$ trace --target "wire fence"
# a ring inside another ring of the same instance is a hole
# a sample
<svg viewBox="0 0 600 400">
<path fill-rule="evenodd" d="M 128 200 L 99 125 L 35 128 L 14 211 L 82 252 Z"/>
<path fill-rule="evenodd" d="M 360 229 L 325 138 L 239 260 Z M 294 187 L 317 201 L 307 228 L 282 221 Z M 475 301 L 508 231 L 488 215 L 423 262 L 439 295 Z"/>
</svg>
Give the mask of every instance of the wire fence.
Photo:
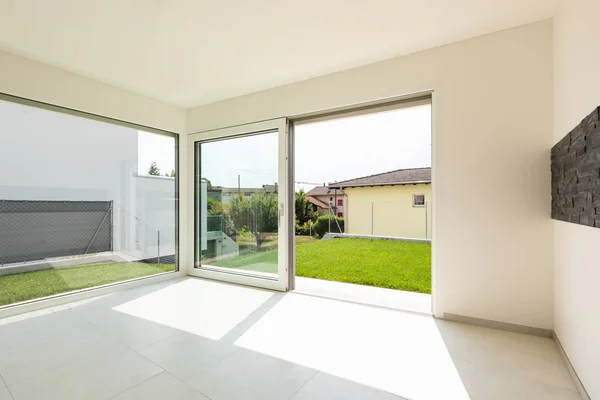
<svg viewBox="0 0 600 400">
<path fill-rule="evenodd" d="M 113 201 L 34 201 L 0 200 L 0 265 L 59 257 L 113 251 Z"/>
<path fill-rule="evenodd" d="M 170 264 L 176 264 L 175 217 L 173 213 L 173 221 L 163 221 L 163 230 L 157 229 L 122 208 L 115 208 L 114 201 L 52 201 L 0 200 L 0 266 L 87 256 L 103 253 L 114 254 L 118 260 Z"/>
</svg>

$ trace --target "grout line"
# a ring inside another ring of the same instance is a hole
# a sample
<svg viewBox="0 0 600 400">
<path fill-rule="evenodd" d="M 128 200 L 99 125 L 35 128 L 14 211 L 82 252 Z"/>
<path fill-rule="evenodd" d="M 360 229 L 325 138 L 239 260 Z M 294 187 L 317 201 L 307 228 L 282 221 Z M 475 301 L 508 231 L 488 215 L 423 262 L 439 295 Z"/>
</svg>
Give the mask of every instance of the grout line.
<svg viewBox="0 0 600 400">
<path fill-rule="evenodd" d="M 211 363 L 204 368 L 204 370 L 207 370 L 213 367 L 230 357 L 238 353 L 242 348 L 238 346 L 235 346 L 231 345 L 235 350 L 230 353 L 225 355 L 217 360 L 215 362 Z"/>
<path fill-rule="evenodd" d="M 138 351 L 133 349 L 126 344 L 123 344 L 128 348 L 144 359 L 151 363 L 163 371 L 135 385 L 112 397 L 109 400 L 147 381 L 148 380 L 153 378 L 163 373 L 167 373 L 179 381 L 183 383 L 210 400 L 213 400 L 209 396 L 205 394 L 196 388 L 190 385 L 182 380 L 178 378 L 167 370 L 162 367 Z M 223 359 L 220 360 L 211 365 L 206 367 L 205 370 L 211 367 Z M 155 343 L 155 344 L 160 342 L 173 336 L 173 334 L 167 338 L 162 339 Z M 143 348 L 150 347 L 147 346 Z M 226 358 L 227 356 L 223 357 Z"/>
<path fill-rule="evenodd" d="M 131 350 L 136 351 L 134 352 L 138 353 L 150 347 L 158 344 L 166 340 L 176 337 L 181 331 L 176 330 L 168 335 L 155 341 L 144 346 L 138 349 L 135 349 L 131 348 Z M 171 328 L 174 329 L 176 328 Z"/>
<path fill-rule="evenodd" d="M 42 376 L 59 369 L 79 362 L 86 358 L 95 356 L 101 353 L 118 347 L 121 343 L 87 354 L 78 356 L 77 355 L 76 359 L 70 361 L 53 367 L 45 371 L 16 382 L 10 385 L 13 386 L 23 383 L 35 378 Z"/>
<path fill-rule="evenodd" d="M 166 372 L 164 369 L 160 368 L 161 372 L 158 373 L 150 376 L 134 385 L 127 388 L 120 392 L 115 394 L 115 395 L 108 398 L 108 400 L 113 399 L 118 396 L 119 396 L 124 393 L 139 386 L 144 383 L 158 376 L 164 372 Z"/>
<path fill-rule="evenodd" d="M 115 344 L 113 347 L 112 345 L 102 349 L 92 352 L 88 354 L 79 355 L 72 360 L 55 366 L 45 371 L 16 382 L 10 385 L 13 386 L 27 381 L 34 378 L 45 375 L 53 371 L 64 367 L 70 365 L 74 364 L 88 357 L 91 357 L 114 348 L 124 343 L 115 338 Z M 80 315 L 73 313 L 73 316 L 78 320 L 95 328 L 99 330 L 100 333 L 106 334 L 107 333 Z M 32 330 L 34 328 L 27 328 L 28 330 Z M 4 382 L 7 388 L 8 386 L 4 380 Z M 53 313 L 47 314 L 52 315 Z"/>
<path fill-rule="evenodd" d="M 290 400 L 300 392 L 305 386 L 307 384 L 319 373 L 322 371 L 316 370 L 315 371 L 308 380 L 297 389 L 288 399 L 289 400 Z"/>
<path fill-rule="evenodd" d="M 134 388 L 142 384 L 166 371 L 166 370 L 135 350 L 125 343 L 120 341 L 121 340 L 115 339 L 118 341 L 125 347 L 135 353 L 135 354 L 149 362 L 155 366 L 161 371 L 156 374 L 152 375 L 145 379 L 132 386 L 129 387 L 109 398 L 109 400 L 114 398 L 124 393 L 129 390 Z"/>
<path fill-rule="evenodd" d="M 0 382 L 3 384 L 7 391 L 11 399 L 14 400 L 14 397 L 12 393 L 1 374 L 0 375 Z"/>
<path fill-rule="evenodd" d="M 171 376 L 175 379 L 187 386 L 196 392 L 207 398 L 208 400 L 212 400 L 212 398 L 203 392 L 189 384 L 189 383 L 183 381 L 172 374 L 168 371 L 165 370 L 165 373 L 169 374 Z"/>
</svg>

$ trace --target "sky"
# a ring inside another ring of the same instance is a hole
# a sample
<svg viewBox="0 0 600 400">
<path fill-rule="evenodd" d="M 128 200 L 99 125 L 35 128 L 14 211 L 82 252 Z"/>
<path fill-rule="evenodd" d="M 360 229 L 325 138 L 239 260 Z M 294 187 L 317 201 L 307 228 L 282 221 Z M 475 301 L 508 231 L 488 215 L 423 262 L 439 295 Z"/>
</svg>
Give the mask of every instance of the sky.
<svg viewBox="0 0 600 400">
<path fill-rule="evenodd" d="M 210 180 L 213 186 L 238 187 L 238 174 L 240 178 L 240 187 L 249 188 L 259 188 L 264 185 L 277 183 L 278 177 L 278 132 L 267 133 L 205 143 L 201 144 L 201 173 L 202 177 Z"/>
<path fill-rule="evenodd" d="M 384 112 L 297 125 L 295 129 L 296 143 L 295 189 L 308 191 L 317 185 L 405 168 L 431 167 L 431 105 L 425 105 Z M 201 144 L 202 176 L 210 180 L 213 186 L 237 187 L 239 174 L 241 187 L 259 187 L 277 182 L 278 166 L 278 137 L 276 132 L 210 142 Z M 146 173 L 152 161 L 157 163 L 162 175 L 174 168 L 174 138 L 140 131 L 138 136 L 140 173 Z"/>
<path fill-rule="evenodd" d="M 147 173 L 152 162 L 156 162 L 161 174 L 170 173 L 175 167 L 175 138 L 163 135 L 141 131 L 138 131 L 138 173 L 143 175 Z"/>
<path fill-rule="evenodd" d="M 296 182 L 310 182 L 310 184 L 296 183 L 296 190 L 303 189 L 307 191 L 313 188 L 315 183 L 320 184 L 350 179 L 399 169 L 431 166 L 431 105 L 420 106 L 308 124 L 295 126 L 296 138 L 296 157 L 295 178 Z"/>
</svg>

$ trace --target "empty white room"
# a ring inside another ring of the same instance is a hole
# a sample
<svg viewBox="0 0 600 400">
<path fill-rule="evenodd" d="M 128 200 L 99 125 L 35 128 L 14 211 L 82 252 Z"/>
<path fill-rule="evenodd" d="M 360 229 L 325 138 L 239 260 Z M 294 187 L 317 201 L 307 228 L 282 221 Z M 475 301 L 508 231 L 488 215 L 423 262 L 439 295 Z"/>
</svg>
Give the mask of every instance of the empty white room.
<svg viewBox="0 0 600 400">
<path fill-rule="evenodd" d="M 140 0 L 0 0 L 0 400 L 109 399 L 285 400 L 600 399 L 600 312 L 598 247 L 600 222 L 600 2 L 593 0 L 272 1 Z"/>
</svg>

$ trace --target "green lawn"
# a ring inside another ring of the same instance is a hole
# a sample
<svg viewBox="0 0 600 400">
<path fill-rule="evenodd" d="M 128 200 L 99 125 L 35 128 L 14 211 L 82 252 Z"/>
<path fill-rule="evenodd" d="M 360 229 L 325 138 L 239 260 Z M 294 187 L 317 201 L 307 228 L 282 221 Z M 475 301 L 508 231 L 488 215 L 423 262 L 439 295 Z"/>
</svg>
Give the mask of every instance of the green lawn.
<svg viewBox="0 0 600 400">
<path fill-rule="evenodd" d="M 109 263 L 58 269 L 52 269 L 4 276 L 0 276 L 0 305 L 4 305 L 61 293 L 142 277 L 161 273 L 174 271 L 174 265 L 164 264 L 130 263 Z"/>
<path fill-rule="evenodd" d="M 431 245 L 427 243 L 361 239 L 304 240 L 298 237 L 296 249 L 296 272 L 297 276 L 380 287 L 431 294 Z M 220 261 L 215 263 L 217 266 L 263 272 L 277 272 L 277 251 L 271 250 L 251 254 L 234 259 Z"/>
</svg>

